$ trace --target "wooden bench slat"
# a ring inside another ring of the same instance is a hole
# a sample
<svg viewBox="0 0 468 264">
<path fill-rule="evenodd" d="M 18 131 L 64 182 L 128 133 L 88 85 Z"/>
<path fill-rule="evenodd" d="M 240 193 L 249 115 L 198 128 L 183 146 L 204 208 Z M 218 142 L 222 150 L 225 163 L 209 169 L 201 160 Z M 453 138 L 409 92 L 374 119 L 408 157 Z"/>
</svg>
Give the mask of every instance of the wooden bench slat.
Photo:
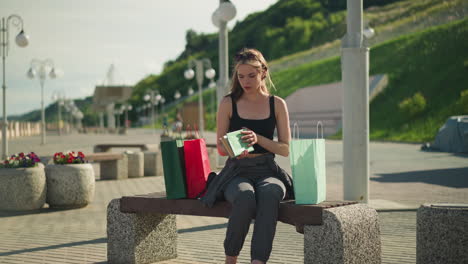
<svg viewBox="0 0 468 264">
<path fill-rule="evenodd" d="M 144 196 L 122 197 L 120 207 L 120 211 L 127 213 L 152 213 L 167 214 L 190 215 L 202 216 L 219 217 L 229 217 L 231 207 L 228 202 L 217 202 L 213 208 L 204 207 L 200 201 L 193 199 L 174 199 L 170 200 L 166 199 L 165 195 L 160 197 L 150 196 Z"/>
<path fill-rule="evenodd" d="M 148 213 L 171 214 L 188 215 L 218 217 L 229 217 L 231 209 L 230 203 L 225 201 L 219 201 L 211 208 L 205 207 L 200 201 L 193 199 L 181 199 L 167 200 L 164 192 L 143 195 L 129 196 L 122 197 L 120 203 L 120 211 L 126 213 Z M 303 233 L 303 225 L 322 225 L 322 215 L 323 209 L 353 204 L 358 203 L 354 201 L 328 201 L 315 205 L 296 205 L 292 199 L 287 201 L 281 201 L 280 206 L 278 220 L 284 223 L 295 225 L 298 232 Z"/>
</svg>

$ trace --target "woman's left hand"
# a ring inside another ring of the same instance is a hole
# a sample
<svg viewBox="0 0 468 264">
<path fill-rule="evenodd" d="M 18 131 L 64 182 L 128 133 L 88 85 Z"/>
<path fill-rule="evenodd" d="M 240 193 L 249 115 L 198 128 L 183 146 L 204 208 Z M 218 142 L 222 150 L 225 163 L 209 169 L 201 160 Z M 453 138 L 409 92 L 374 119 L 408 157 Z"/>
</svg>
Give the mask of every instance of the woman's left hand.
<svg viewBox="0 0 468 264">
<path fill-rule="evenodd" d="M 253 145 L 258 143 L 258 139 L 256 133 L 250 129 L 244 128 L 245 130 L 240 132 L 245 135 L 240 138 L 243 140 L 243 141 L 249 144 L 248 147 L 253 146 Z"/>
</svg>

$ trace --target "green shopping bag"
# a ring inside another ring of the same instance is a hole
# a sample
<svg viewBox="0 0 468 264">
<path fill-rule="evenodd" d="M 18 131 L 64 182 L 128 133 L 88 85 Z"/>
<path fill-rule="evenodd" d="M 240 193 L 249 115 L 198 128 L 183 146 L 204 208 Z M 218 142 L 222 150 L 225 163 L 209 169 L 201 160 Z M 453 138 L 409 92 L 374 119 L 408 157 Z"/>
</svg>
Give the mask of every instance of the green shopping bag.
<svg viewBox="0 0 468 264">
<path fill-rule="evenodd" d="M 322 138 L 310 139 L 299 139 L 298 125 L 295 122 L 293 129 L 293 138 L 290 143 L 290 159 L 296 204 L 317 204 L 324 201 L 326 198 L 326 175 L 325 152 L 325 140 L 323 137 L 323 126 L 321 122 L 318 122 L 317 127 L 317 138 L 319 124 L 322 128 Z M 297 138 L 294 138 L 296 134 L 297 131 Z"/>
<path fill-rule="evenodd" d="M 161 142 L 161 149 L 163 165 L 164 177 L 165 182 L 166 192 L 167 199 L 173 199 L 186 198 L 185 166 L 184 156 L 183 149 L 183 140 L 179 139 L 177 140 L 173 140 L 165 141 Z"/>
</svg>

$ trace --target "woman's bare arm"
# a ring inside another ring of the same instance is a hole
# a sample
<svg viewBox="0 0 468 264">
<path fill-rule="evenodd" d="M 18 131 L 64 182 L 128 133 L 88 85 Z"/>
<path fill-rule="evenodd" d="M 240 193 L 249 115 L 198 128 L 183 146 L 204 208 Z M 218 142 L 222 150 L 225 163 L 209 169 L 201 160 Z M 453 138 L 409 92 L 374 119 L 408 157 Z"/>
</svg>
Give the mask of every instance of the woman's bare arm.
<svg viewBox="0 0 468 264">
<path fill-rule="evenodd" d="M 221 138 L 228 132 L 231 114 L 232 108 L 232 101 L 230 97 L 224 97 L 221 102 L 217 113 L 217 129 L 216 133 L 217 137 L 217 147 L 218 153 L 222 156 L 226 156 L 229 154 L 228 153 L 225 149 L 220 139 Z"/>
</svg>

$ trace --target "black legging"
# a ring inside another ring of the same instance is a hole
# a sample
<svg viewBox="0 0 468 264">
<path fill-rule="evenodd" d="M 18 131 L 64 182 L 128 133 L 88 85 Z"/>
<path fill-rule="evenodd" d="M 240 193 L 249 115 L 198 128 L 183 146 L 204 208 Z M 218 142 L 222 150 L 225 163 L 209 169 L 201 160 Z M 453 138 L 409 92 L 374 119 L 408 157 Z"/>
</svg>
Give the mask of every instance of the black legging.
<svg viewBox="0 0 468 264">
<path fill-rule="evenodd" d="M 278 214 L 279 204 L 284 197 L 286 190 L 285 186 L 278 178 L 274 177 L 275 173 L 271 169 L 265 162 L 254 166 L 242 167 L 241 173 L 230 181 L 224 191 L 225 199 L 229 201 L 232 205 L 232 211 L 229 219 L 226 236 L 224 243 L 225 250 L 225 254 L 229 256 L 238 256 L 242 247 L 249 229 L 251 220 L 255 218 L 254 230 L 251 245 L 251 260 L 258 260 L 266 262 L 269 258 L 275 233 Z"/>
</svg>

